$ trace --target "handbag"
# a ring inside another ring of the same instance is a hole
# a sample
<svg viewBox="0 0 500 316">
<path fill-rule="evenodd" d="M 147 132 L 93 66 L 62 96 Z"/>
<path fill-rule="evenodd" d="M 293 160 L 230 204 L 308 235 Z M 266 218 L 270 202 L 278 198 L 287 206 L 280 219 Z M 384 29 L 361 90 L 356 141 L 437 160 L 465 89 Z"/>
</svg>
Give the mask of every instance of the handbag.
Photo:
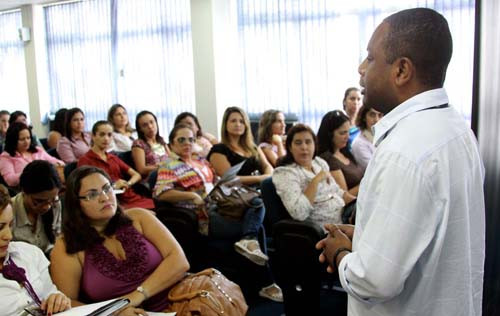
<svg viewBox="0 0 500 316">
<path fill-rule="evenodd" d="M 260 192 L 253 188 L 243 184 L 239 181 L 232 181 L 220 184 L 217 184 L 207 196 L 208 201 L 213 204 L 216 204 L 217 208 L 216 211 L 221 215 L 227 218 L 235 220 L 240 220 L 243 216 L 248 208 L 257 208 L 262 206 L 263 202 L 259 200 L 259 204 L 251 203 L 255 198 L 260 197 Z"/>
<path fill-rule="evenodd" d="M 218 315 L 245 316 L 248 309 L 245 299 L 239 286 L 225 277 L 222 273 L 213 268 L 209 268 L 194 274 L 190 274 L 183 279 L 171 288 L 168 295 L 170 305 L 164 312 L 176 312 L 176 316 L 216 316 Z"/>
</svg>

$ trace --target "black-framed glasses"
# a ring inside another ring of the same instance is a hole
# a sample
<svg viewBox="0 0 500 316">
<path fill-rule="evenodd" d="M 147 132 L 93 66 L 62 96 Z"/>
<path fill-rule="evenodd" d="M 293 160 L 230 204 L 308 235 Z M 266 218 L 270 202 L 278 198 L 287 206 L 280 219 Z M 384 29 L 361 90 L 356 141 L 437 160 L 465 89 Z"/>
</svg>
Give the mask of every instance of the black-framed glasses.
<svg viewBox="0 0 500 316">
<path fill-rule="evenodd" d="M 95 200 L 103 194 L 107 195 L 113 192 L 113 188 L 111 184 L 108 183 L 103 186 L 101 191 L 95 190 L 94 189 L 90 190 L 83 196 L 78 196 L 79 199 L 84 199 L 82 200 L 90 201 Z"/>
<path fill-rule="evenodd" d="M 60 202 L 59 196 L 57 196 L 52 199 L 38 199 L 31 196 L 30 197 L 30 198 L 34 207 L 40 207 L 44 206 L 49 205 L 52 207 L 58 203 L 59 202 Z"/>
<path fill-rule="evenodd" d="M 178 137 L 176 141 L 181 144 L 185 144 L 183 143 L 188 142 L 192 144 L 193 144 L 195 140 L 194 137 Z"/>
</svg>

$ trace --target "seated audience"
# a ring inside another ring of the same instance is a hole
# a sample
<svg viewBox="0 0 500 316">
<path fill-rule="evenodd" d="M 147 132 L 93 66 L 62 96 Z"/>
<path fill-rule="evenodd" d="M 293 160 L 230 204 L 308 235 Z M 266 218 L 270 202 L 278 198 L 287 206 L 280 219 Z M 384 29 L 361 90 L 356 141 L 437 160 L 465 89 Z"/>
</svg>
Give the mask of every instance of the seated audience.
<svg viewBox="0 0 500 316">
<path fill-rule="evenodd" d="M 243 161 L 246 161 L 238 173 L 241 182 L 248 185 L 260 185 L 260 182 L 272 174 L 273 168 L 266 158 L 261 149 L 257 147 L 253 141 L 248 117 L 244 110 L 238 107 L 230 107 L 224 112 L 221 130 L 221 143 L 214 145 L 208 155 L 208 159 L 215 170 L 217 175 L 221 176 L 231 167 Z"/>
<path fill-rule="evenodd" d="M 348 191 L 353 195 L 357 196 L 359 185 L 364 173 L 361 167 L 357 165 L 356 161 L 350 152 L 347 146 L 349 137 L 349 126 L 350 122 L 348 117 L 341 111 L 337 110 L 326 113 L 322 120 L 318 132 L 318 155 L 325 160 L 328 164 L 335 180 L 343 190 Z"/>
<path fill-rule="evenodd" d="M 284 142 L 286 138 L 285 133 L 286 124 L 284 115 L 281 111 L 273 110 L 267 110 L 262 115 L 259 123 L 258 134 L 258 138 L 259 146 L 272 166 L 275 167 L 278 159 L 286 155 L 286 151 Z"/>
<path fill-rule="evenodd" d="M 59 177 L 53 165 L 46 161 L 42 160 L 35 160 L 27 165 L 24 169 L 20 177 L 20 184 L 21 192 L 12 198 L 12 206 L 14 214 L 14 218 L 12 226 L 13 240 L 27 242 L 38 247 L 48 256 L 54 244 L 56 238 L 61 232 L 61 224 L 62 218 L 61 203 L 59 199 L 59 193 L 62 185 Z"/>
<path fill-rule="evenodd" d="M 174 126 L 180 123 L 185 123 L 191 127 L 196 136 L 196 141 L 193 146 L 193 153 L 201 157 L 206 157 L 213 145 L 218 143 L 216 137 L 208 133 L 202 131 L 202 129 L 196 116 L 189 112 L 183 112 L 176 117 L 174 124 Z"/>
<path fill-rule="evenodd" d="M 5 110 L 1 110 L 0 113 L 0 147 L 3 147 L 6 135 L 7 130 L 9 126 L 9 120 L 10 114 L 9 112 Z"/>
<path fill-rule="evenodd" d="M 0 310 L 0 315 L 7 316 L 26 315 L 25 308 L 39 307 L 47 315 L 51 315 L 69 309 L 71 305 L 70 299 L 60 292 L 52 282 L 48 269 L 50 263 L 39 248 L 24 242 L 12 241 L 12 234 L 11 225 L 14 220 L 14 216 L 12 208 L 10 204 L 10 197 L 8 191 L 4 186 L 0 185 L 0 295 L 1 299 Z"/>
<path fill-rule="evenodd" d="M 118 199 L 121 206 L 125 209 L 136 207 L 151 209 L 155 208 L 153 200 L 142 196 L 136 193 L 132 187 L 136 183 L 142 180 L 139 173 L 126 164 L 119 158 L 113 154 L 107 152 L 112 141 L 113 129 L 111 125 L 108 121 L 97 121 L 92 128 L 92 147 L 87 153 L 78 160 L 78 166 L 88 165 L 98 167 L 104 170 L 110 177 L 113 182 L 113 187 L 118 190 L 124 190 L 123 194 L 118 194 Z M 123 179 L 128 177 L 128 180 Z"/>
<path fill-rule="evenodd" d="M 357 114 L 359 109 L 362 104 L 361 93 L 359 89 L 355 87 L 351 87 L 346 89 L 344 95 L 343 104 L 343 108 L 349 119 L 349 136 L 348 149 L 354 140 L 360 132 L 359 128 L 355 125 Z"/>
<path fill-rule="evenodd" d="M 130 126 L 129 119 L 126 109 L 120 104 L 115 104 L 108 110 L 107 120 L 112 124 L 113 128 L 113 145 L 111 148 L 112 151 L 117 152 L 124 152 L 131 151 L 133 141 L 137 138 L 137 134 L 135 130 Z"/>
<path fill-rule="evenodd" d="M 26 125 L 32 130 L 32 126 L 29 124 L 27 116 L 24 112 L 20 111 L 15 111 L 10 114 L 9 121 L 9 126 L 16 122 L 24 123 Z M 35 145 L 41 147 L 43 151 L 44 150 L 43 145 L 40 141 L 38 137 L 32 132 L 32 141 Z"/>
<path fill-rule="evenodd" d="M 140 173 L 143 178 L 147 178 L 151 172 L 157 169 L 160 162 L 165 161 L 168 157 L 170 152 L 168 147 L 164 140 L 160 135 L 156 116 L 152 113 L 148 111 L 141 111 L 136 117 L 136 127 L 138 138 L 132 143 L 132 156 L 136 170 Z"/>
<path fill-rule="evenodd" d="M 47 137 L 47 141 L 49 148 L 56 148 L 59 141 L 62 136 L 64 136 L 65 130 L 65 124 L 66 114 L 68 110 L 65 108 L 60 108 L 55 114 L 54 120 L 50 132 L 49 132 Z"/>
<path fill-rule="evenodd" d="M 278 166 L 274 171 L 272 178 L 278 194 L 291 217 L 299 221 L 310 220 L 324 228 L 324 224 L 336 223 L 342 224 L 341 216 L 344 205 L 355 199 L 355 197 L 341 189 L 330 174 L 328 164 L 321 158 L 316 156 L 315 151 L 316 138 L 311 128 L 303 124 L 297 124 L 289 130 L 286 142 L 287 155 L 279 161 Z"/>
<path fill-rule="evenodd" d="M 131 302 L 117 315 L 146 315 L 145 310 L 159 312 L 165 310 L 168 305 L 167 294 L 170 287 L 183 278 L 189 268 L 189 264 L 180 246 L 165 226 L 147 210 L 137 208 L 128 210 L 126 214 L 118 206 L 109 176 L 101 169 L 90 166 L 83 166 L 74 170 L 68 178 L 65 199 L 65 215 L 63 221 L 63 237 L 57 239 L 51 255 L 51 274 L 55 283 L 61 291 L 70 297 L 74 306 L 107 300 L 119 297 L 127 298 Z"/>
<path fill-rule="evenodd" d="M 235 221 L 227 220 L 217 213 L 215 209 L 208 209 L 208 217 L 206 219 L 207 207 L 204 199 L 214 182 L 214 175 L 210 166 L 204 158 L 193 158 L 192 152 L 195 139 L 193 130 L 186 124 L 180 123 L 174 127 L 169 136 L 169 143 L 172 150 L 171 157 L 160 165 L 156 184 L 153 191 L 154 197 L 160 200 L 169 202 L 178 207 L 191 209 L 198 214 L 199 226 L 203 233 L 218 238 L 234 238 L 238 241 L 234 244 L 236 251 L 258 265 L 265 265 L 269 257 L 261 251 L 257 236 L 262 224 L 265 211 L 263 207 L 249 208 L 245 213 L 239 226 Z M 282 301 L 281 291 L 276 284 L 262 288 L 263 296 L 275 300 Z"/>
<path fill-rule="evenodd" d="M 67 111 L 65 122 L 65 132 L 63 137 L 59 141 L 57 145 L 57 153 L 64 162 L 68 163 L 75 162 L 89 150 L 90 148 L 91 137 L 89 133 L 84 132 L 85 126 L 85 119 L 83 111 L 78 108 L 72 108 Z"/>
<path fill-rule="evenodd" d="M 377 111 L 371 107 L 364 104 L 360 109 L 357 116 L 356 123 L 361 132 L 359 136 L 355 139 L 352 145 L 352 153 L 357 163 L 361 168 L 364 172 L 375 150 L 375 147 L 373 143 L 373 134 L 372 127 L 382 118 L 383 114 Z"/>
<path fill-rule="evenodd" d="M 20 175 L 27 164 L 35 160 L 45 160 L 57 166 L 58 170 L 62 176 L 63 170 L 64 162 L 50 155 L 41 148 L 32 143 L 32 138 L 31 129 L 23 123 L 16 122 L 10 125 L 7 132 L 4 150 L 0 155 L 0 173 L 7 184 L 12 187 L 16 187 L 19 183 Z"/>
</svg>

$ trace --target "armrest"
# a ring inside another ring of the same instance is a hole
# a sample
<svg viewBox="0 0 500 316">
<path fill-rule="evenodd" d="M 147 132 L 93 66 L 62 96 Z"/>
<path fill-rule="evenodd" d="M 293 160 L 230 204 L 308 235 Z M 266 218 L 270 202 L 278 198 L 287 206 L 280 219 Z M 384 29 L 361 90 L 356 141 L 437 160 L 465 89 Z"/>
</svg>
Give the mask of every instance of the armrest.
<svg viewBox="0 0 500 316">
<path fill-rule="evenodd" d="M 318 241 L 323 238 L 325 234 L 320 226 L 308 220 L 304 221 L 300 221 L 291 219 L 284 219 L 279 221 L 273 225 L 273 237 L 275 240 L 280 238 L 283 234 L 291 234 L 301 236 L 307 236 L 312 240 Z"/>
</svg>

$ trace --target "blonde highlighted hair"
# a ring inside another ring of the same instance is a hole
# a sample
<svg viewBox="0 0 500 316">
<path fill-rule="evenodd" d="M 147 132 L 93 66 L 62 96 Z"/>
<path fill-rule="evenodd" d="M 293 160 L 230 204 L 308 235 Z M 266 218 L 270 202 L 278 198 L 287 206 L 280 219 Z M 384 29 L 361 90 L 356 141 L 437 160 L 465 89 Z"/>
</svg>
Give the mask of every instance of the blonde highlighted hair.
<svg viewBox="0 0 500 316">
<path fill-rule="evenodd" d="M 243 119 L 245 127 L 245 131 L 239 140 L 239 144 L 247 153 L 251 153 L 252 156 L 258 157 L 258 153 L 257 148 L 253 140 L 253 136 L 251 130 L 250 122 L 248 116 L 243 109 L 234 106 L 232 107 L 228 107 L 225 111 L 223 117 L 221 131 L 221 142 L 227 146 L 231 145 L 230 144 L 229 137 L 227 130 L 227 123 L 229 116 L 233 113 L 237 113 L 241 115 Z"/>
</svg>

